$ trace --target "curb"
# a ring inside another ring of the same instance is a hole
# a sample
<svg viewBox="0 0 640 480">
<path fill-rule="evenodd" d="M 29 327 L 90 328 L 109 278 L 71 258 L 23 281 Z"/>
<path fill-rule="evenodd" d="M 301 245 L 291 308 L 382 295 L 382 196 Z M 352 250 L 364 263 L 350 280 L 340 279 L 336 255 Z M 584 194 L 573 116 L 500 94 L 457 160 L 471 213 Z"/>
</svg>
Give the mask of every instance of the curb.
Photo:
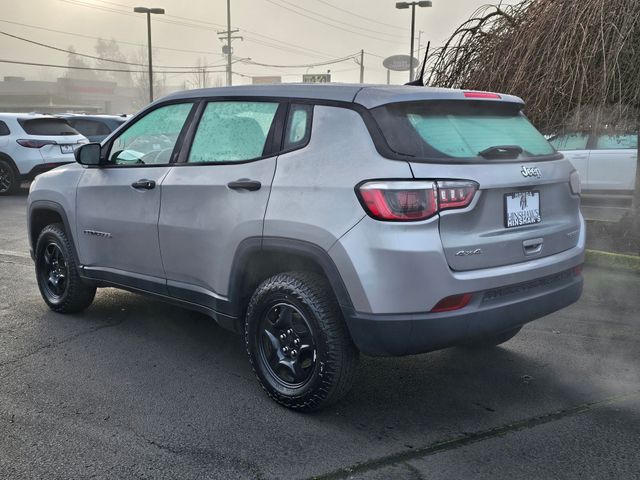
<svg viewBox="0 0 640 480">
<path fill-rule="evenodd" d="M 588 265 L 612 269 L 618 269 L 636 272 L 640 272 L 640 256 L 621 254 L 614 253 L 595 250 L 586 250 L 585 255 L 585 263 Z"/>
</svg>

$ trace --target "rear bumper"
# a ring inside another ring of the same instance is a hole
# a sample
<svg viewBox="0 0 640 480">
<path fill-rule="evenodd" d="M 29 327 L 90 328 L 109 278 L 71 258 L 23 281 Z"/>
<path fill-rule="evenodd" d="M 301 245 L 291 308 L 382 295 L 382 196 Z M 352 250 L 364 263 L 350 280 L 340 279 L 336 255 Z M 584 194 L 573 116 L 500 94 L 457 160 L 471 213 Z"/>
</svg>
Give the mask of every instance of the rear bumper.
<svg viewBox="0 0 640 480">
<path fill-rule="evenodd" d="M 74 161 L 66 161 L 64 162 L 60 162 L 44 163 L 38 164 L 32 168 L 29 172 L 20 176 L 21 180 L 25 181 L 26 180 L 32 180 L 38 175 L 44 173 L 57 167 L 71 163 Z"/>
<path fill-rule="evenodd" d="M 522 283 L 475 293 L 470 304 L 458 311 L 442 313 L 422 313 L 397 315 L 361 313 L 348 309 L 344 312 L 351 335 L 358 348 L 365 354 L 377 356 L 395 356 L 424 353 L 457 345 L 502 333 L 563 308 L 577 301 L 581 296 L 583 285 L 583 277 L 570 269 L 556 274 Z"/>
</svg>

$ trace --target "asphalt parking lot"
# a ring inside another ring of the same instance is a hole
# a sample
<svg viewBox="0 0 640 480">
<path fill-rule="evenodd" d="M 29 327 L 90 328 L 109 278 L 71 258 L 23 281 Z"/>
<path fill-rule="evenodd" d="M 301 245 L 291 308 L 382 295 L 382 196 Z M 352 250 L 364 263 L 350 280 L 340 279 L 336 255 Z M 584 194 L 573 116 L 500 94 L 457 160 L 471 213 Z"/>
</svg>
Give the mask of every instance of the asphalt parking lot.
<svg viewBox="0 0 640 480">
<path fill-rule="evenodd" d="M 504 478 L 569 479 L 640 478 L 640 274 L 585 268 L 586 292 L 578 304 L 526 326 L 520 335 L 503 346 L 485 352 L 456 349 L 403 358 L 363 358 L 354 388 L 340 404 L 316 414 L 299 414 L 281 408 L 266 397 L 250 370 L 241 338 L 221 329 L 205 316 L 132 294 L 111 289 L 100 290 L 92 307 L 80 315 L 62 316 L 48 310 L 39 295 L 26 242 L 25 194 L 0 199 L 0 478 L 58 479 L 107 478 L 251 479 L 255 478 L 394 479 Z"/>
</svg>

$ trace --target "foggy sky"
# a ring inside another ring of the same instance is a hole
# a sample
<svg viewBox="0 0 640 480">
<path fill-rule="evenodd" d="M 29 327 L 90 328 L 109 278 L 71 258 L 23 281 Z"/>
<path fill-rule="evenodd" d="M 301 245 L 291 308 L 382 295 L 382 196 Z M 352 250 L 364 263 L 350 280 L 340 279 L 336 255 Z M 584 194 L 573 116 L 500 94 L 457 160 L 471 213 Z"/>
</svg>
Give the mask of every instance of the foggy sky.
<svg viewBox="0 0 640 480">
<path fill-rule="evenodd" d="M 216 30 L 223 30 L 226 25 L 226 0 L 1 0 L 0 30 L 65 49 L 72 45 L 79 53 L 95 54 L 95 39 L 47 31 L 9 23 L 14 22 L 92 37 L 112 38 L 142 46 L 120 43 L 121 51 L 127 55 L 142 55 L 146 44 L 146 21 L 144 15 L 131 13 L 134 6 L 163 7 L 170 16 L 153 16 L 154 65 L 194 66 L 204 56 L 208 65 L 221 65 L 225 62 Z M 408 54 L 410 10 L 396 10 L 394 0 L 232 0 L 232 25 L 245 40 L 234 42 L 234 56 L 248 57 L 257 62 L 281 65 L 306 64 L 349 55 L 362 50 L 383 57 L 395 54 Z M 498 0 L 433 0 L 433 7 L 416 9 L 416 31 L 423 30 L 422 43 L 431 40 L 433 46 L 439 45 L 480 6 Z M 324 73 L 330 68 L 333 81 L 359 82 L 359 67 L 352 59 L 342 63 L 314 68 L 270 68 L 239 64 L 233 66 L 237 71 L 247 75 L 283 75 L 283 81 L 300 81 L 302 73 Z M 67 55 L 0 35 L 0 59 L 67 65 Z M 0 64 L 0 77 L 7 75 L 20 75 L 30 79 L 52 80 L 64 74 L 65 70 L 51 68 Z M 365 60 L 365 83 L 386 83 L 386 71 L 382 66 L 382 58 L 366 55 Z M 292 3 L 308 10 L 299 12 L 306 16 L 324 15 L 318 20 L 339 26 L 335 28 L 291 12 L 275 3 L 291 8 Z M 166 79 L 168 84 L 181 85 L 190 75 L 169 74 Z M 388 25 L 381 25 L 338 10 L 327 3 Z M 392 73 L 391 83 L 405 82 L 408 73 Z M 234 76 L 234 84 L 249 83 L 251 79 Z M 170 22 L 197 24 L 191 27 Z M 282 49 L 268 47 L 265 43 L 276 45 Z M 166 47 L 191 52 L 175 52 Z M 517 3 L 517 0 L 507 0 L 502 3 Z"/>
</svg>

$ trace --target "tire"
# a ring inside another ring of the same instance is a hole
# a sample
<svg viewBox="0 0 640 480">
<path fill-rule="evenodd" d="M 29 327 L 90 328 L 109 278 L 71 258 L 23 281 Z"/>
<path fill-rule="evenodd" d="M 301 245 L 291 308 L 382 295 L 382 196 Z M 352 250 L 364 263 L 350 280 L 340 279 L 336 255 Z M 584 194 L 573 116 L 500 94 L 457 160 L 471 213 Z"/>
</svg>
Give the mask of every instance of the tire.
<svg viewBox="0 0 640 480">
<path fill-rule="evenodd" d="M 6 160 L 0 159 L 0 196 L 11 195 L 15 193 L 19 189 L 20 183 L 17 174 L 12 164 Z"/>
<path fill-rule="evenodd" d="M 491 348 L 507 342 L 518 334 L 522 328 L 522 326 L 517 327 L 517 328 L 503 332 L 497 335 L 483 338 L 473 342 L 464 345 L 471 348 Z"/>
<path fill-rule="evenodd" d="M 77 266 L 74 259 L 70 242 L 62 224 L 52 224 L 45 227 L 40 234 L 36 244 L 35 255 L 36 277 L 41 294 L 48 307 L 58 313 L 77 313 L 87 308 L 92 302 L 95 296 L 96 288 L 83 283 L 78 273 Z"/>
<path fill-rule="evenodd" d="M 245 323 L 245 339 L 248 356 L 254 371 L 263 388 L 272 399 L 284 406 L 294 410 L 305 411 L 318 410 L 336 402 L 347 393 L 352 384 L 357 368 L 359 353 L 352 341 L 331 288 L 322 276 L 309 272 L 289 272 L 273 276 L 257 287 L 249 303 Z"/>
</svg>

